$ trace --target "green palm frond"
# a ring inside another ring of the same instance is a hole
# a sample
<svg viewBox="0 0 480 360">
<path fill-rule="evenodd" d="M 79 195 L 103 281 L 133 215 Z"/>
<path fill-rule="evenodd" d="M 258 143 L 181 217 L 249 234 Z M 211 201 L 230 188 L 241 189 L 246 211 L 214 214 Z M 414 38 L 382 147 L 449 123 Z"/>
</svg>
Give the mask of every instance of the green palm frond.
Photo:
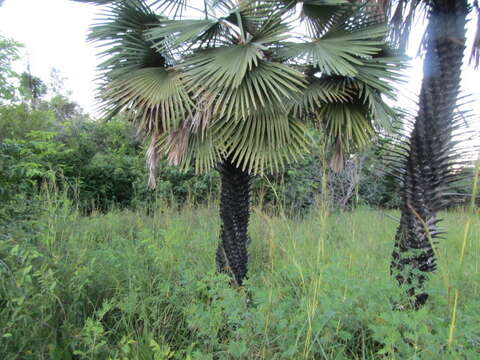
<svg viewBox="0 0 480 360">
<path fill-rule="evenodd" d="M 319 1 L 313 0 L 302 1 L 302 16 L 310 36 L 315 37 L 321 36 L 322 34 L 340 24 L 345 24 L 348 17 L 354 14 L 354 11 L 357 7 L 347 0 Z"/>
<path fill-rule="evenodd" d="M 298 95 L 297 95 L 292 103 L 292 115 L 295 117 L 301 117 L 308 116 L 311 114 L 315 114 L 319 108 L 326 104 L 333 103 L 347 103 L 353 100 L 355 92 L 350 86 L 350 82 L 348 78 L 332 77 L 324 77 L 311 79 L 306 88 Z"/>
<path fill-rule="evenodd" d="M 374 88 L 364 83 L 357 81 L 352 82 L 352 87 L 358 91 L 356 97 L 363 103 L 365 111 L 368 115 L 367 116 L 371 117 L 374 122 L 374 127 L 390 130 L 392 129 L 393 123 L 398 116 L 397 112 L 385 103 L 384 99 L 382 97 L 382 93 L 376 88 Z"/>
<path fill-rule="evenodd" d="M 194 2 L 187 0 L 152 0 L 150 4 L 152 8 L 156 7 L 159 12 L 174 18 L 181 18 L 184 14 L 184 12 L 188 10 L 192 11 L 201 12 L 201 9 L 197 9 L 192 3 Z"/>
<path fill-rule="evenodd" d="M 344 28 L 350 31 L 357 30 L 382 23 L 385 23 L 386 17 L 384 13 L 380 10 L 376 0 L 362 0 L 354 1 L 346 0 L 330 1 L 314 0 L 298 1 L 301 5 L 302 13 L 302 20 L 305 22 L 308 34 L 315 39 L 321 37 L 326 33 L 335 29 Z"/>
<path fill-rule="evenodd" d="M 152 49 L 151 44 L 144 37 L 143 32 L 151 26 L 159 23 L 160 17 L 156 15 L 140 0 L 127 0 L 125 1 L 111 4 L 98 21 L 91 29 L 89 36 L 89 40 L 101 43 L 99 46 L 106 49 L 98 55 L 107 59 L 97 66 L 102 73 L 102 78 L 107 78 L 108 82 L 132 71 L 147 67 L 162 67 L 166 65 L 166 57 Z"/>
<path fill-rule="evenodd" d="M 197 173 L 203 173 L 212 169 L 221 160 L 222 154 L 221 150 L 215 140 L 216 140 L 211 132 L 203 134 L 193 130 L 187 120 L 174 131 L 170 133 L 166 133 L 153 137 L 150 147 L 153 150 L 149 152 L 151 158 L 147 159 L 148 165 L 155 165 L 159 159 L 156 155 L 167 158 L 170 164 L 178 166 L 184 170 L 194 168 Z M 152 183 L 155 180 L 151 179 Z"/>
<path fill-rule="evenodd" d="M 391 130 L 393 122 L 398 115 L 385 101 L 383 97 L 395 98 L 393 83 L 400 81 L 399 71 L 403 65 L 404 58 L 389 58 L 375 57 L 370 59 L 365 59 L 363 66 L 356 66 L 357 74 L 353 76 L 330 76 L 322 75 L 313 68 L 309 67 L 308 74 L 309 84 L 292 106 L 293 116 L 308 118 L 319 118 L 321 124 L 327 128 L 326 132 L 332 143 L 336 143 L 337 149 L 341 147 L 341 152 L 346 153 L 351 149 L 358 149 L 365 143 L 364 136 L 350 136 L 351 132 L 348 119 L 348 112 L 353 111 L 352 117 L 358 119 L 362 116 L 364 120 L 359 123 L 365 124 L 369 134 L 371 133 L 370 129 L 381 130 L 379 129 Z M 343 128 L 345 135 L 340 142 L 335 142 Z M 346 114 L 341 114 L 338 109 L 343 107 Z M 324 117 L 327 121 L 323 121 Z"/>
<path fill-rule="evenodd" d="M 163 21 L 161 25 L 153 28 L 145 33 L 146 38 L 152 42 L 154 47 L 159 51 L 172 51 L 172 49 L 188 47 L 201 47 L 204 43 L 207 47 L 225 45 L 226 41 L 229 37 L 234 35 L 231 28 L 225 25 L 222 20 L 208 19 L 189 19 L 187 20 L 171 20 Z"/>
<path fill-rule="evenodd" d="M 406 61 L 406 57 L 376 57 L 369 59 L 364 59 L 362 66 L 355 65 L 356 74 L 354 78 L 375 89 L 388 97 L 395 98 L 396 92 L 395 84 L 396 84 L 402 81 L 404 77 L 400 72 L 404 67 Z"/>
<path fill-rule="evenodd" d="M 137 123 L 137 127 L 143 131 L 146 135 L 157 134 L 171 131 L 177 127 L 181 120 L 187 116 L 192 110 L 193 104 L 184 88 L 179 73 L 172 69 L 166 70 L 165 68 L 149 68 L 139 69 L 109 83 L 103 94 L 108 109 L 115 109 L 119 107 L 132 115 L 132 117 Z"/>
<path fill-rule="evenodd" d="M 219 148 L 241 168 L 251 173 L 276 172 L 287 164 L 297 159 L 307 152 L 311 139 L 302 123 L 289 117 L 286 112 L 276 110 L 269 112 L 260 112 L 250 115 L 248 119 L 237 120 L 233 119 L 226 120 L 220 119 L 211 128 L 217 139 L 225 139 L 219 144 Z"/>
<path fill-rule="evenodd" d="M 214 168 L 222 158 L 222 154 L 221 150 L 216 144 L 214 136 L 210 134 L 203 136 L 198 132 L 190 135 L 188 143 L 188 148 L 185 155 L 184 161 L 181 162 L 181 166 L 185 169 L 193 167 L 197 173 L 204 173 Z"/>
<path fill-rule="evenodd" d="M 284 104 L 290 99 L 300 92 L 304 84 L 304 78 L 302 74 L 283 64 L 271 62 L 261 61 L 256 67 L 247 73 L 243 81 L 237 89 L 228 88 L 224 93 L 220 93 L 216 105 L 215 109 L 221 116 L 226 115 L 228 118 L 232 116 L 236 118 L 247 118 L 252 114 L 264 109 L 275 109 L 284 110 Z"/>
<path fill-rule="evenodd" d="M 182 66 L 185 72 L 186 82 L 189 91 L 198 94 L 205 92 L 215 95 L 214 111 L 220 117 L 240 117 L 244 118 L 261 107 L 270 106 L 281 106 L 285 98 L 290 98 L 303 87 L 304 75 L 284 64 L 266 61 L 260 47 L 250 44 L 240 45 L 203 51 L 190 58 Z"/>
<path fill-rule="evenodd" d="M 320 71 L 328 75 L 332 75 L 355 76 L 358 72 L 356 66 L 362 66 L 364 63 L 364 59 L 368 59 L 377 54 L 381 51 L 381 47 L 384 43 L 383 38 L 386 33 L 386 28 L 383 26 L 377 26 L 350 32 L 343 29 L 329 31 L 322 37 L 309 42 L 301 43 L 291 43 L 286 45 L 279 53 L 287 58 L 296 58 L 300 61 L 315 66 Z"/>
<path fill-rule="evenodd" d="M 263 56 L 262 52 L 258 47 L 251 44 L 246 44 L 205 50 L 197 53 L 182 64 L 187 80 L 191 90 L 197 92 L 201 89 L 207 89 L 213 91 L 221 91 L 230 88 L 238 88 L 242 82 L 247 72 L 257 65 Z"/>
<path fill-rule="evenodd" d="M 259 43 L 265 46 L 288 39 L 289 35 L 288 33 L 292 27 L 283 19 L 283 13 L 281 12 L 270 14 L 259 14 L 254 11 L 250 15 L 247 11 L 243 11 L 242 14 L 246 24 L 246 27 L 252 36 L 251 42 Z"/>
<path fill-rule="evenodd" d="M 271 13 L 272 8 L 255 2 L 243 2 L 238 8 L 233 4 L 225 9 L 228 13 L 220 17 L 208 17 L 204 19 L 175 19 L 163 21 L 157 26 L 146 32 L 146 38 L 152 42 L 158 51 L 182 51 L 182 56 L 185 56 L 184 48 L 191 49 L 218 47 L 247 42 L 254 43 L 258 46 L 263 45 L 264 50 L 268 44 L 287 39 L 289 27 L 282 17 L 282 13 Z"/>
<path fill-rule="evenodd" d="M 375 132 L 371 117 L 367 115 L 364 108 L 358 104 L 337 104 L 327 104 L 320 109 L 318 113 L 319 121 L 323 124 L 327 137 L 334 142 L 340 141 L 342 145 L 342 152 L 349 151 L 363 147 L 369 143 L 375 134 Z"/>
</svg>

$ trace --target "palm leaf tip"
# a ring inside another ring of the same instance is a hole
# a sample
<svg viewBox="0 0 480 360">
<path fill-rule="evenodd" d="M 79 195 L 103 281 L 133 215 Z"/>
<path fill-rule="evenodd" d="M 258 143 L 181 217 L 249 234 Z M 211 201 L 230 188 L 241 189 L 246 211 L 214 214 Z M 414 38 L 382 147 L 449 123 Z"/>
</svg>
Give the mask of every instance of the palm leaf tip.
<svg viewBox="0 0 480 360">
<path fill-rule="evenodd" d="M 102 73 L 102 77 L 108 81 L 116 79 L 132 71 L 147 67 L 163 67 L 167 65 L 166 57 L 152 49 L 152 43 L 146 40 L 143 34 L 146 29 L 159 22 L 160 17 L 154 13 L 140 0 L 131 0 L 129 1 L 112 3 L 91 28 L 88 37 L 89 40 L 97 43 L 100 48 L 104 49 L 99 55 L 105 60 L 96 67 Z"/>
</svg>

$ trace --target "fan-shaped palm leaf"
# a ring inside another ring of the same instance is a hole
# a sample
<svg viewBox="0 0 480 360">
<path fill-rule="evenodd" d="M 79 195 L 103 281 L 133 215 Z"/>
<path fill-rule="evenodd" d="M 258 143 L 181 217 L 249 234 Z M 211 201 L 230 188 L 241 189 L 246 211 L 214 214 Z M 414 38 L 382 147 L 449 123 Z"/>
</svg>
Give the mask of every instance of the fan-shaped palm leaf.
<svg viewBox="0 0 480 360">
<path fill-rule="evenodd" d="M 330 31 L 320 38 L 306 43 L 293 43 L 289 44 L 282 50 L 282 54 L 286 57 L 297 57 L 307 63 L 316 66 L 322 72 L 329 75 L 335 75 L 353 76 L 357 74 L 356 65 L 363 66 L 362 58 L 369 58 L 379 53 L 383 42 L 382 38 L 386 33 L 386 29 L 383 25 L 352 32 L 348 32 L 341 30 Z"/>
<path fill-rule="evenodd" d="M 172 69 L 168 70 L 156 67 L 158 68 L 145 68 L 134 71 L 124 76 L 113 81 L 107 85 L 103 94 L 106 100 L 107 109 L 110 108 L 120 107 L 131 114 L 133 119 L 138 121 L 137 126 L 140 129 L 147 135 L 157 134 L 171 131 L 179 126 L 180 121 L 186 117 L 192 110 L 193 104 L 185 89 L 178 73 Z"/>
<path fill-rule="evenodd" d="M 277 172 L 288 163 L 295 160 L 307 151 L 310 140 L 302 123 L 289 117 L 288 112 L 280 108 L 270 112 L 260 111 L 251 115 L 247 118 L 226 121 L 219 121 L 212 126 L 217 138 L 226 140 L 218 146 L 230 158 L 233 163 L 237 163 L 242 170 L 252 173 L 273 172 Z"/>
<path fill-rule="evenodd" d="M 292 97 L 296 92 L 300 92 L 304 79 L 303 74 L 284 64 L 267 61 L 262 50 L 253 44 L 247 44 L 202 51 L 192 57 L 182 65 L 185 73 L 187 88 L 192 92 L 198 94 L 206 92 L 216 97 L 214 104 L 214 112 L 221 118 L 244 118 L 264 107 L 282 106 L 284 100 Z"/>
<path fill-rule="evenodd" d="M 158 24 L 161 17 L 156 15 L 140 0 L 128 0 L 121 2 L 117 2 L 110 5 L 107 10 L 103 12 L 98 24 L 92 27 L 88 38 L 93 41 L 99 42 L 101 47 L 106 49 L 99 55 L 107 59 L 97 67 L 102 73 L 102 77 L 106 76 L 109 80 L 113 80 L 118 77 L 131 71 L 147 67 L 162 67 L 166 65 L 166 61 L 165 56 L 153 50 L 151 46 L 152 44 L 146 40 L 143 33 L 147 29 L 151 26 Z"/>
</svg>

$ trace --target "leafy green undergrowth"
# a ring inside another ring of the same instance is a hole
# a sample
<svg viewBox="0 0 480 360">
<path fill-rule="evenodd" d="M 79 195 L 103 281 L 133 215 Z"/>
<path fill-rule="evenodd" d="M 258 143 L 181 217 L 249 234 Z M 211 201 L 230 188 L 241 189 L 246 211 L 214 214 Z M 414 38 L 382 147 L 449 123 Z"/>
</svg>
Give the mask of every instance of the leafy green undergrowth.
<svg viewBox="0 0 480 360">
<path fill-rule="evenodd" d="M 227 277 L 215 273 L 214 256 L 218 235 L 219 221 L 216 207 L 170 209 L 161 207 L 149 215 L 125 210 L 80 217 L 66 199 L 50 199 L 37 219 L 18 222 L 7 228 L 0 243 L 0 359 L 11 359 L 474 359 L 480 357 L 480 272 L 480 220 L 461 211 L 444 214 L 449 233 L 438 249 L 441 266 L 429 284 L 431 298 L 426 307 L 417 312 L 392 310 L 402 296 L 389 274 L 389 263 L 396 223 L 390 217 L 398 214 L 360 209 L 350 213 L 327 214 L 320 209 L 299 220 L 268 216 L 254 210 L 250 231 L 252 240 L 249 279 L 243 289 L 232 288 Z"/>
</svg>

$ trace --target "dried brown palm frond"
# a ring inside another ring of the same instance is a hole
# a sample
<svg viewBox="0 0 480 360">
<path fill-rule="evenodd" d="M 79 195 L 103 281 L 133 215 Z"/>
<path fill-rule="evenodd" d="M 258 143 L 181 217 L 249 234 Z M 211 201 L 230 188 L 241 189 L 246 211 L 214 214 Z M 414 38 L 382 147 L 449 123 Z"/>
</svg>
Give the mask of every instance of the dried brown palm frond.
<svg viewBox="0 0 480 360">
<path fill-rule="evenodd" d="M 146 161 L 149 173 L 148 186 L 153 189 L 156 187 L 156 173 L 157 165 L 160 159 L 160 152 L 158 148 L 159 137 L 158 134 L 152 134 L 149 146 L 148 146 L 146 154 Z"/>
<path fill-rule="evenodd" d="M 331 157 L 329 165 L 332 170 L 337 173 L 341 172 L 344 168 L 344 164 L 345 160 L 344 161 L 344 156 L 340 139 L 338 139 L 335 144 L 335 150 L 333 156 Z"/>
<path fill-rule="evenodd" d="M 201 135 L 203 136 L 211 123 L 213 115 L 212 109 L 214 104 L 214 96 L 207 92 L 200 96 L 196 103 L 195 109 L 192 115 L 185 121 L 190 124 L 190 127 L 193 133 L 196 133 L 200 131 Z"/>
<path fill-rule="evenodd" d="M 166 147 L 167 157 L 170 164 L 177 166 L 181 163 L 187 151 L 188 146 L 188 142 L 191 130 L 188 126 L 183 126 L 168 135 Z"/>
</svg>

